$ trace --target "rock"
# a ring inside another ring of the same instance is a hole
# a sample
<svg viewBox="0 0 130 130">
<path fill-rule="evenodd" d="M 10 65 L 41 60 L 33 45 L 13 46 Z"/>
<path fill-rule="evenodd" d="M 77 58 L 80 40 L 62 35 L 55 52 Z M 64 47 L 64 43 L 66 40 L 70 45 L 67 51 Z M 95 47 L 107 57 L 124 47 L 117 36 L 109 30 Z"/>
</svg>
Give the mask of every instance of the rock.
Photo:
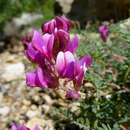
<svg viewBox="0 0 130 130">
<path fill-rule="evenodd" d="M 27 106 L 22 106 L 20 110 L 20 114 L 25 114 L 27 112 L 28 108 Z"/>
<path fill-rule="evenodd" d="M 32 118 L 38 116 L 42 115 L 40 114 L 42 113 L 38 110 L 32 111 L 34 110 L 28 110 L 26 114 L 27 117 L 31 119 Z"/>
<path fill-rule="evenodd" d="M 120 27 L 126 29 L 130 29 L 130 18 L 128 18 L 128 19 L 124 21 L 124 22 L 120 24 Z"/>
<path fill-rule="evenodd" d="M 74 0 L 56 0 L 56 2 L 58 2 L 60 6 L 61 8 L 62 6 L 62 12 L 66 14 L 70 12 L 71 10 L 71 6 Z"/>
<path fill-rule="evenodd" d="M 88 82 L 84 84 L 84 87 L 93 87 L 93 84 L 89 82 Z"/>
<path fill-rule="evenodd" d="M 5 64 L 3 70 L 0 70 L 1 74 L 0 72 L 1 76 L 1 77 L 4 81 L 8 81 L 7 82 L 19 79 L 23 77 L 25 70 L 24 64 L 20 62 L 19 63 L 11 64 Z"/>
<path fill-rule="evenodd" d="M 39 14 L 25 13 L 24 13 L 20 16 L 22 17 L 12 18 L 14 19 L 10 22 L 6 23 L 3 30 L 5 37 L 9 37 L 16 36 L 20 33 L 18 33 L 22 27 L 23 26 L 27 25 L 31 25 L 37 20 L 44 17 L 42 16 L 44 15 Z"/>
<path fill-rule="evenodd" d="M 15 18 L 13 19 L 13 23 L 15 23 L 15 25 L 19 27 L 23 25 L 27 25 L 31 24 L 35 21 L 41 18 L 43 18 L 43 15 L 39 14 L 28 13 L 24 13 L 20 16 L 22 17 Z"/>
<path fill-rule="evenodd" d="M 4 107 L 0 107 L 0 116 L 7 116 L 9 114 L 10 110 L 11 109 L 7 106 L 2 106 Z"/>
<path fill-rule="evenodd" d="M 76 112 L 77 114 L 80 110 L 79 105 L 80 107 L 80 103 L 76 102 L 74 102 L 70 104 L 69 107 L 70 112 L 75 113 Z"/>
<path fill-rule="evenodd" d="M 34 95 L 32 98 L 35 102 L 39 102 L 40 98 L 38 95 Z"/>
<path fill-rule="evenodd" d="M 31 104 L 31 109 L 35 111 L 36 110 L 39 108 L 37 106 L 33 104 L 32 106 Z"/>
<path fill-rule="evenodd" d="M 49 113 L 50 107 L 51 106 L 45 104 L 41 106 L 43 107 L 42 108 L 41 107 L 42 111 L 44 111 L 44 115 L 45 114 Z"/>
<path fill-rule="evenodd" d="M 1 104 L 3 97 L 3 95 L 1 91 L 0 93 L 0 104 Z"/>
<path fill-rule="evenodd" d="M 46 94 L 44 94 L 43 93 L 42 98 L 45 100 L 46 104 L 51 105 L 53 102 L 54 101 L 50 98 L 51 97 Z"/>
<path fill-rule="evenodd" d="M 24 105 L 26 106 L 30 106 L 31 104 L 32 103 L 28 100 L 24 99 L 23 102 Z"/>
<path fill-rule="evenodd" d="M 27 122 L 26 126 L 30 128 L 32 130 L 33 130 L 36 124 L 39 126 L 40 130 L 54 130 L 54 126 L 52 120 L 48 120 L 37 118 L 36 117 Z"/>
</svg>

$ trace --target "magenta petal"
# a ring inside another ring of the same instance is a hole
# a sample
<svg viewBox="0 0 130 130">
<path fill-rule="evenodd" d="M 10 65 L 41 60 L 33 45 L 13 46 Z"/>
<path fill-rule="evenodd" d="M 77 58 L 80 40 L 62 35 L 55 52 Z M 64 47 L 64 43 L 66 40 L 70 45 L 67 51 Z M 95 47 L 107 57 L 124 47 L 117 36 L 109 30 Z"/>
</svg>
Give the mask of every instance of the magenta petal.
<svg viewBox="0 0 130 130">
<path fill-rule="evenodd" d="M 63 52 L 59 52 L 57 56 L 56 63 L 56 69 L 59 75 L 62 75 L 65 67 L 65 63 L 64 54 Z"/>
<path fill-rule="evenodd" d="M 28 86 L 33 87 L 43 87 L 47 88 L 48 86 L 46 85 L 48 85 L 46 81 L 43 73 L 41 68 L 39 66 L 35 72 L 27 72 L 26 75 L 26 81 Z"/>
<path fill-rule="evenodd" d="M 84 66 L 84 64 L 87 69 L 90 65 L 91 63 L 91 56 L 87 55 L 83 57 L 80 61 L 80 65 Z"/>
<path fill-rule="evenodd" d="M 104 25 L 103 25 L 99 27 L 99 31 L 100 33 L 104 31 L 105 27 Z"/>
<path fill-rule="evenodd" d="M 58 30 L 56 35 L 58 35 L 55 37 L 59 37 L 58 38 L 59 42 L 58 40 L 59 44 L 59 50 L 64 51 L 66 47 L 67 46 L 70 39 L 70 37 L 68 33 L 61 29 L 59 30 Z"/>
<path fill-rule="evenodd" d="M 51 21 L 49 25 L 49 29 L 51 30 L 47 30 L 49 31 L 47 32 L 54 33 L 56 25 L 56 21 L 54 19 L 52 20 Z"/>
<path fill-rule="evenodd" d="M 42 26 L 42 31 L 45 33 L 54 33 L 54 32 L 56 25 L 56 21 L 54 19 L 49 22 L 44 22 L 44 24 Z"/>
<path fill-rule="evenodd" d="M 37 53 L 32 47 L 32 44 L 30 43 L 29 42 L 28 47 L 24 52 L 24 53 L 30 60 L 34 61 L 35 59 L 35 57 Z"/>
<path fill-rule="evenodd" d="M 36 71 L 36 83 L 39 84 L 39 87 L 48 88 L 54 88 L 58 87 L 55 79 L 53 76 L 53 73 L 52 72 L 48 72 L 47 70 L 42 68 L 39 66 Z"/>
<path fill-rule="evenodd" d="M 43 48 L 45 45 L 45 44 L 40 33 L 41 32 L 39 32 L 36 30 L 35 29 L 32 39 L 32 46 L 39 52 L 44 55 Z"/>
<path fill-rule="evenodd" d="M 25 55 L 32 61 L 37 63 L 42 66 L 44 66 L 44 58 L 40 53 L 33 49 L 35 48 L 32 47 L 32 43 L 29 43 L 28 47 L 24 52 Z"/>
<path fill-rule="evenodd" d="M 24 122 L 21 127 L 17 126 L 14 124 L 12 125 L 11 129 L 14 130 L 31 130 L 25 126 L 24 127 Z"/>
<path fill-rule="evenodd" d="M 69 31 L 71 24 L 70 20 L 67 19 L 64 14 L 60 17 L 66 22 L 66 23 L 68 27 L 68 30 L 66 31 Z"/>
<path fill-rule="evenodd" d="M 66 98 L 80 98 L 81 97 L 79 93 L 75 90 L 67 90 L 66 94 Z"/>
<path fill-rule="evenodd" d="M 81 70 L 81 66 L 79 61 L 76 56 L 77 55 L 74 56 L 75 60 L 74 73 L 75 76 L 80 74 Z"/>
<path fill-rule="evenodd" d="M 68 27 L 66 22 L 61 18 L 57 16 L 56 17 L 56 24 L 58 29 L 62 29 L 67 32 L 68 31 Z"/>
<path fill-rule="evenodd" d="M 78 37 L 76 35 L 75 38 L 71 41 L 69 42 L 67 47 L 65 51 L 70 51 L 71 53 L 75 53 L 73 52 L 77 49 L 78 45 Z"/>
<path fill-rule="evenodd" d="M 63 77 L 71 79 L 75 78 L 74 77 L 74 62 L 72 62 L 68 64 L 65 69 L 63 75 Z"/>
<path fill-rule="evenodd" d="M 40 129 L 37 124 L 34 129 L 35 130 L 40 130 Z"/>
<path fill-rule="evenodd" d="M 41 87 L 48 88 L 48 83 L 45 76 L 43 71 L 41 67 L 38 67 L 36 71 L 36 81 L 35 81 L 38 86 Z"/>
<path fill-rule="evenodd" d="M 57 85 L 54 76 L 53 78 L 53 73 L 52 72 L 48 72 L 47 69 L 44 69 L 44 70 L 39 66 L 36 70 L 35 72 L 30 72 L 26 73 L 26 81 L 28 86 L 33 87 L 39 87 L 48 88 L 52 88 L 57 87 Z"/>
<path fill-rule="evenodd" d="M 42 25 L 41 28 L 43 33 L 44 31 L 46 33 L 48 29 L 48 25 L 46 20 Z M 47 25 L 46 26 L 46 24 L 47 24 Z"/>
<path fill-rule="evenodd" d="M 13 130 L 18 130 L 18 128 L 17 127 L 14 123 L 11 128 Z"/>
<path fill-rule="evenodd" d="M 54 43 L 54 35 L 53 34 L 49 34 L 47 33 L 42 36 L 44 37 L 42 37 L 45 44 L 42 48 L 44 53 L 45 54 L 47 58 L 51 59 L 53 57 L 52 53 L 53 49 L 52 51 Z"/>
<path fill-rule="evenodd" d="M 34 72 L 27 72 L 26 75 L 26 82 L 28 86 L 32 87 L 36 87 L 37 86 L 36 81 L 36 73 Z"/>
<path fill-rule="evenodd" d="M 49 40 L 48 43 L 47 47 L 49 59 L 50 58 L 54 57 L 53 56 L 53 52 L 52 54 L 54 43 L 54 35 L 51 35 Z"/>
<path fill-rule="evenodd" d="M 73 80 L 76 87 L 80 87 L 83 81 L 84 76 L 85 72 L 83 69 L 81 69 L 79 74 L 76 76 L 75 76 L 74 80 Z"/>
<path fill-rule="evenodd" d="M 109 28 L 107 26 L 103 25 L 99 27 L 99 30 L 101 37 L 103 41 L 106 41 L 109 31 Z"/>
</svg>

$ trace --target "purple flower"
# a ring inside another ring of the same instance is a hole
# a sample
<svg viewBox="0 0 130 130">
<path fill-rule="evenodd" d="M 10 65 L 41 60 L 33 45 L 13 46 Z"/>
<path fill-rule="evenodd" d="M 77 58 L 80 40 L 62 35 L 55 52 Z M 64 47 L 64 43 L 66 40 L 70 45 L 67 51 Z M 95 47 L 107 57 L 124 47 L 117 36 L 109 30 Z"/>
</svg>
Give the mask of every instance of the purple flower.
<svg viewBox="0 0 130 130">
<path fill-rule="evenodd" d="M 24 127 L 24 122 L 20 128 L 20 126 L 16 126 L 14 123 L 12 126 L 12 130 L 31 130 L 25 126 Z"/>
<path fill-rule="evenodd" d="M 22 44 L 26 50 L 27 46 L 28 48 L 28 43 L 31 42 L 32 38 L 32 36 L 31 36 L 28 34 L 29 35 L 25 35 L 27 36 L 23 38 L 22 40 Z"/>
<path fill-rule="evenodd" d="M 30 130 L 30 128 L 26 128 L 28 127 L 24 126 L 24 122 L 21 127 L 17 126 L 14 124 L 13 124 L 11 128 L 13 129 L 11 130 Z M 35 130 L 40 130 L 37 124 L 34 129 Z"/>
<path fill-rule="evenodd" d="M 80 98 L 81 97 L 79 93 L 77 92 L 79 91 L 73 90 L 67 90 L 66 94 L 66 98 Z"/>
<path fill-rule="evenodd" d="M 107 38 L 109 33 L 109 28 L 107 26 L 103 25 L 99 27 L 99 31 L 102 39 L 104 41 L 106 41 Z"/>
<path fill-rule="evenodd" d="M 57 27 L 58 29 L 62 29 L 67 32 L 69 31 L 71 25 L 69 20 L 64 16 L 66 15 L 62 15 L 61 18 L 57 16 L 56 17 L 56 21 Z"/>
<path fill-rule="evenodd" d="M 35 125 L 35 126 L 34 130 L 39 130 L 41 129 L 37 126 L 39 125 Z"/>
<path fill-rule="evenodd" d="M 35 30 L 32 38 L 32 45 L 34 49 L 35 47 L 36 51 L 37 51 L 42 55 L 48 58 L 49 59 L 51 59 L 53 57 L 52 52 L 54 41 L 54 35 L 53 34 L 49 34 L 47 33 L 42 36 L 41 35 L 37 30 Z"/>
<path fill-rule="evenodd" d="M 65 52 L 66 53 L 62 52 L 59 52 L 56 60 L 56 68 L 59 75 L 59 77 L 63 78 L 67 78 L 73 80 L 75 85 L 75 87 L 79 87 L 81 84 L 85 73 L 88 67 L 90 66 L 91 62 L 91 57 L 89 56 L 85 56 L 79 61 L 76 56 L 75 56 L 69 51 Z"/>
<path fill-rule="evenodd" d="M 67 78 L 67 80 L 72 80 L 74 85 L 75 90 L 68 90 L 67 93 L 66 97 L 71 98 L 80 98 L 80 94 L 78 94 L 78 91 L 82 83 L 84 76 L 85 73 L 88 67 L 90 66 L 91 62 L 91 57 L 89 56 L 85 56 L 80 60 L 78 60 L 78 59 L 74 53 L 78 46 L 78 39 L 77 35 L 71 42 L 70 39 L 69 31 L 70 27 L 70 21 L 63 15 L 60 17 L 56 17 L 56 21 L 54 19 L 49 22 L 45 22 L 42 26 L 42 30 L 44 34 L 42 36 L 36 29 L 32 37 L 28 35 L 23 39 L 23 43 L 22 43 L 25 48 L 24 53 L 29 59 L 30 60 L 34 62 L 38 65 L 37 69 L 33 72 L 27 72 L 26 75 L 26 82 L 28 86 L 32 87 L 53 88 L 58 88 L 60 83 L 59 82 L 59 78 Z M 39 130 L 39 129 L 36 125 L 35 130 Z M 101 27 L 100 32 L 101 32 L 106 29 L 102 29 Z M 16 127 L 15 125 L 14 128 Z"/>
<path fill-rule="evenodd" d="M 54 33 L 55 39 L 53 51 L 53 53 L 56 57 L 57 56 L 58 52 L 62 51 L 66 51 L 65 50 L 68 45 L 70 38 L 70 37 L 69 33 L 68 33 L 61 29 L 58 30 Z"/>
<path fill-rule="evenodd" d="M 66 15 L 62 15 L 61 17 L 56 16 L 56 20 L 54 19 L 48 22 L 44 22 L 44 24 L 42 26 L 42 31 L 45 33 L 43 34 L 47 33 L 51 33 L 50 34 L 55 32 L 57 30 L 61 29 L 67 32 L 69 31 L 71 25 L 69 20 L 64 16 Z"/>
<path fill-rule="evenodd" d="M 65 50 L 66 51 L 70 51 L 71 53 L 75 53 L 73 52 L 77 49 L 78 45 L 78 37 L 76 35 L 73 40 L 68 42 L 68 44 Z"/>
<path fill-rule="evenodd" d="M 37 87 L 50 88 L 54 88 L 58 87 L 57 82 L 57 80 L 53 74 L 54 73 L 48 72 L 45 68 L 41 68 L 40 65 L 36 70 L 35 72 L 27 72 L 26 75 L 26 82 L 28 86 L 33 87 Z"/>
<path fill-rule="evenodd" d="M 45 33 L 51 33 L 49 34 L 54 33 L 56 26 L 56 21 L 54 19 L 49 22 L 44 22 L 44 24 L 42 26 L 42 31 Z"/>
</svg>

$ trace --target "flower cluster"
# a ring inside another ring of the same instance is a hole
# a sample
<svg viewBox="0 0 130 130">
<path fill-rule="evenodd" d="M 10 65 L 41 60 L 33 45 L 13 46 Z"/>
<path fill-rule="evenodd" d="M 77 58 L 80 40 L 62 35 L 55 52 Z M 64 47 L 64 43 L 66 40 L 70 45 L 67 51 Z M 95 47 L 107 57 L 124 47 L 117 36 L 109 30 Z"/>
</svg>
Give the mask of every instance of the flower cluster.
<svg viewBox="0 0 130 130">
<path fill-rule="evenodd" d="M 21 127 L 17 126 L 14 124 L 13 124 L 11 129 L 14 130 L 30 130 L 30 128 L 26 128 L 28 127 L 24 126 L 24 122 Z M 35 125 L 35 126 L 34 130 L 40 130 L 38 126 L 39 125 Z"/>
<path fill-rule="evenodd" d="M 109 27 L 109 22 L 105 21 L 103 25 L 99 27 L 99 31 L 102 39 L 104 42 L 106 41 L 109 33 L 109 30 L 108 25 Z"/>
<path fill-rule="evenodd" d="M 24 54 L 32 61 L 39 65 L 38 66 L 35 72 L 28 72 L 26 75 L 26 81 L 28 86 L 33 87 L 54 88 L 59 88 L 60 86 L 59 79 L 61 78 L 68 79 L 72 81 L 73 81 L 74 87 L 75 90 L 67 90 L 66 97 L 69 98 L 80 98 L 80 93 L 79 95 L 78 91 L 82 83 L 84 75 L 88 67 L 90 66 L 91 62 L 91 57 L 86 55 L 80 61 L 74 53 L 78 46 L 78 38 L 76 35 L 73 40 L 70 40 L 69 30 L 70 28 L 70 21 L 63 15 L 60 17 L 56 17 L 56 19 L 54 19 L 48 22 L 44 22 L 42 26 L 42 30 L 43 34 L 41 35 L 39 31 L 35 30 L 33 35 L 31 38 L 28 34 L 23 40 L 23 45 L 25 48 Z"/>
</svg>

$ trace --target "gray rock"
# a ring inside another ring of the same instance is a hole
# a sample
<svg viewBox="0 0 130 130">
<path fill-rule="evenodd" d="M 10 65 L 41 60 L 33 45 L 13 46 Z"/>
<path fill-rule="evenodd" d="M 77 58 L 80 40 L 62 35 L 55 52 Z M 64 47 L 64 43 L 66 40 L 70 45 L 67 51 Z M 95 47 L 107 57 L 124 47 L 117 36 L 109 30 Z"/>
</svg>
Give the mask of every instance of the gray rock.
<svg viewBox="0 0 130 130">
<path fill-rule="evenodd" d="M 42 115 L 40 114 L 42 113 L 38 110 L 32 111 L 34 110 L 28 110 L 28 112 L 26 114 L 27 117 L 31 119 L 32 118 L 38 116 Z"/>
<path fill-rule="evenodd" d="M 0 93 L 0 104 L 1 104 L 3 97 L 3 95 L 1 91 Z"/>
<path fill-rule="evenodd" d="M 32 130 L 33 130 L 36 124 L 39 126 L 40 130 L 55 130 L 54 127 L 53 121 L 51 120 L 47 120 L 38 118 L 34 117 L 36 118 L 32 118 L 32 119 L 28 121 L 26 126 L 30 128 Z"/>
<path fill-rule="evenodd" d="M 5 38 L 6 37 L 17 36 L 18 38 L 19 30 L 23 27 L 21 26 L 31 25 L 37 20 L 44 17 L 42 16 L 44 15 L 39 14 L 25 13 L 24 13 L 20 16 L 22 17 L 12 18 L 14 19 L 10 22 L 7 22 L 4 27 L 3 30 Z"/>
<path fill-rule="evenodd" d="M 7 106 L 2 106 L 4 107 L 0 107 L 0 116 L 7 116 L 9 114 L 10 110 L 11 109 Z"/>
<path fill-rule="evenodd" d="M 20 62 L 19 63 L 11 64 L 9 63 L 4 65 L 4 67 L 0 69 L 0 72 L 1 76 L 0 76 L 3 80 L 8 82 L 11 81 L 19 79 L 23 77 L 25 70 L 24 64 Z"/>
</svg>

